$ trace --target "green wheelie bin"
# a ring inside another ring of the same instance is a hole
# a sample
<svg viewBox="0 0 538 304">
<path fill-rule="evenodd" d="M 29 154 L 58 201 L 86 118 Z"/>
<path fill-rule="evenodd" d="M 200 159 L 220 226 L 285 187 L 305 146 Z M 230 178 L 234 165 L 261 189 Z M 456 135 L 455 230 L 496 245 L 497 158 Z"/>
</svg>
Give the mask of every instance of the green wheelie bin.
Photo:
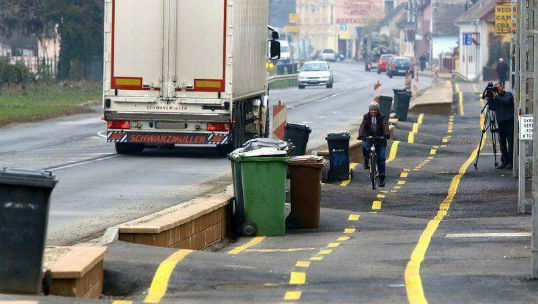
<svg viewBox="0 0 538 304">
<path fill-rule="evenodd" d="M 245 216 L 246 221 L 243 225 L 242 231 L 245 236 L 281 236 L 285 234 L 285 211 L 286 189 L 287 165 L 288 158 L 284 156 L 256 156 L 252 157 L 244 156 L 239 156 L 233 159 L 241 164 L 241 177 L 243 188 L 243 197 Z"/>
</svg>

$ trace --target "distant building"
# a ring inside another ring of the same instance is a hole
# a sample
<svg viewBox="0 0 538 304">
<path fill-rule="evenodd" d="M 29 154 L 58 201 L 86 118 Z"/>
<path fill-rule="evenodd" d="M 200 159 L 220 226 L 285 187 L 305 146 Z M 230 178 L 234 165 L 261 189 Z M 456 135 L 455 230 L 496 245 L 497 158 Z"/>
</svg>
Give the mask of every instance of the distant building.
<svg viewBox="0 0 538 304">
<path fill-rule="evenodd" d="M 489 59 L 488 43 L 489 38 L 489 34 L 494 32 L 494 11 L 497 0 L 480 0 L 455 20 L 455 24 L 459 27 L 460 53 L 460 73 L 470 79 L 479 79 L 482 74 L 482 69 L 486 66 Z"/>
</svg>

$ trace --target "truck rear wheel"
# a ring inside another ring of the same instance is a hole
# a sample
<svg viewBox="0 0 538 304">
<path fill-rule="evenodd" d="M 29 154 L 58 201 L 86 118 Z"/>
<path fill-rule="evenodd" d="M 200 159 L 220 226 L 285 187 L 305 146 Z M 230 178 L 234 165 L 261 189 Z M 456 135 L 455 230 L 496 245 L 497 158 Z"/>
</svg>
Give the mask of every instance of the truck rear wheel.
<svg viewBox="0 0 538 304">
<path fill-rule="evenodd" d="M 138 144 L 120 143 L 115 143 L 115 149 L 118 155 L 119 154 L 134 154 L 143 152 L 144 148 L 145 148 L 143 144 Z"/>
</svg>

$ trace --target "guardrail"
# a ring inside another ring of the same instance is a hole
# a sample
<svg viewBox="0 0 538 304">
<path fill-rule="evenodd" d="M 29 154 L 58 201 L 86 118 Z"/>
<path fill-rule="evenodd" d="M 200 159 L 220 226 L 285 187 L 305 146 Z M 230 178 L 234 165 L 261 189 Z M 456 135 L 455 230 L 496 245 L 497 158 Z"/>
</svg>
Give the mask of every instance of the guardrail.
<svg viewBox="0 0 538 304">
<path fill-rule="evenodd" d="M 278 75 L 269 77 L 268 82 L 269 84 L 275 82 L 275 81 L 284 80 L 296 80 L 298 76 L 298 74 L 286 74 L 284 75 Z"/>
</svg>

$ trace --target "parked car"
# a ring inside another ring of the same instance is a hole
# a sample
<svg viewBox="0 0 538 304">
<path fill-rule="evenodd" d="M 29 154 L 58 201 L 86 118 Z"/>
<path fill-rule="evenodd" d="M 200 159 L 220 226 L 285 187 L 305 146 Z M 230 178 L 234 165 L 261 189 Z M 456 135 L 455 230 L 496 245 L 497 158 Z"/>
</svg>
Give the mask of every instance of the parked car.
<svg viewBox="0 0 538 304">
<path fill-rule="evenodd" d="M 370 72 L 368 71 L 377 70 L 378 68 L 378 62 L 376 61 L 372 62 L 365 62 L 365 71 Z"/>
<path fill-rule="evenodd" d="M 318 50 L 314 52 L 310 57 L 311 60 L 320 60 L 320 58 L 322 50 Z"/>
<path fill-rule="evenodd" d="M 396 55 L 392 54 L 383 54 L 385 55 L 381 55 L 379 60 L 378 62 L 378 66 L 377 73 L 380 74 L 381 72 L 385 72 L 387 71 L 387 67 L 389 62 L 392 57 L 396 57 Z"/>
<path fill-rule="evenodd" d="M 337 55 L 334 50 L 330 49 L 325 49 L 323 50 L 322 50 L 318 59 L 320 60 L 329 61 L 333 61 L 333 62 L 337 60 Z"/>
<path fill-rule="evenodd" d="M 333 88 L 333 80 L 334 82 L 332 71 L 330 67 L 327 62 L 323 61 L 309 61 L 304 63 L 298 75 L 298 88 L 303 89 L 307 86 L 315 86 L 324 85 L 328 88 Z"/>
<path fill-rule="evenodd" d="M 387 75 L 391 78 L 395 75 L 405 75 L 408 73 L 406 72 L 411 72 L 412 77 L 414 77 L 414 67 L 413 63 L 411 59 L 407 57 L 393 57 L 390 62 L 387 69 Z"/>
</svg>

